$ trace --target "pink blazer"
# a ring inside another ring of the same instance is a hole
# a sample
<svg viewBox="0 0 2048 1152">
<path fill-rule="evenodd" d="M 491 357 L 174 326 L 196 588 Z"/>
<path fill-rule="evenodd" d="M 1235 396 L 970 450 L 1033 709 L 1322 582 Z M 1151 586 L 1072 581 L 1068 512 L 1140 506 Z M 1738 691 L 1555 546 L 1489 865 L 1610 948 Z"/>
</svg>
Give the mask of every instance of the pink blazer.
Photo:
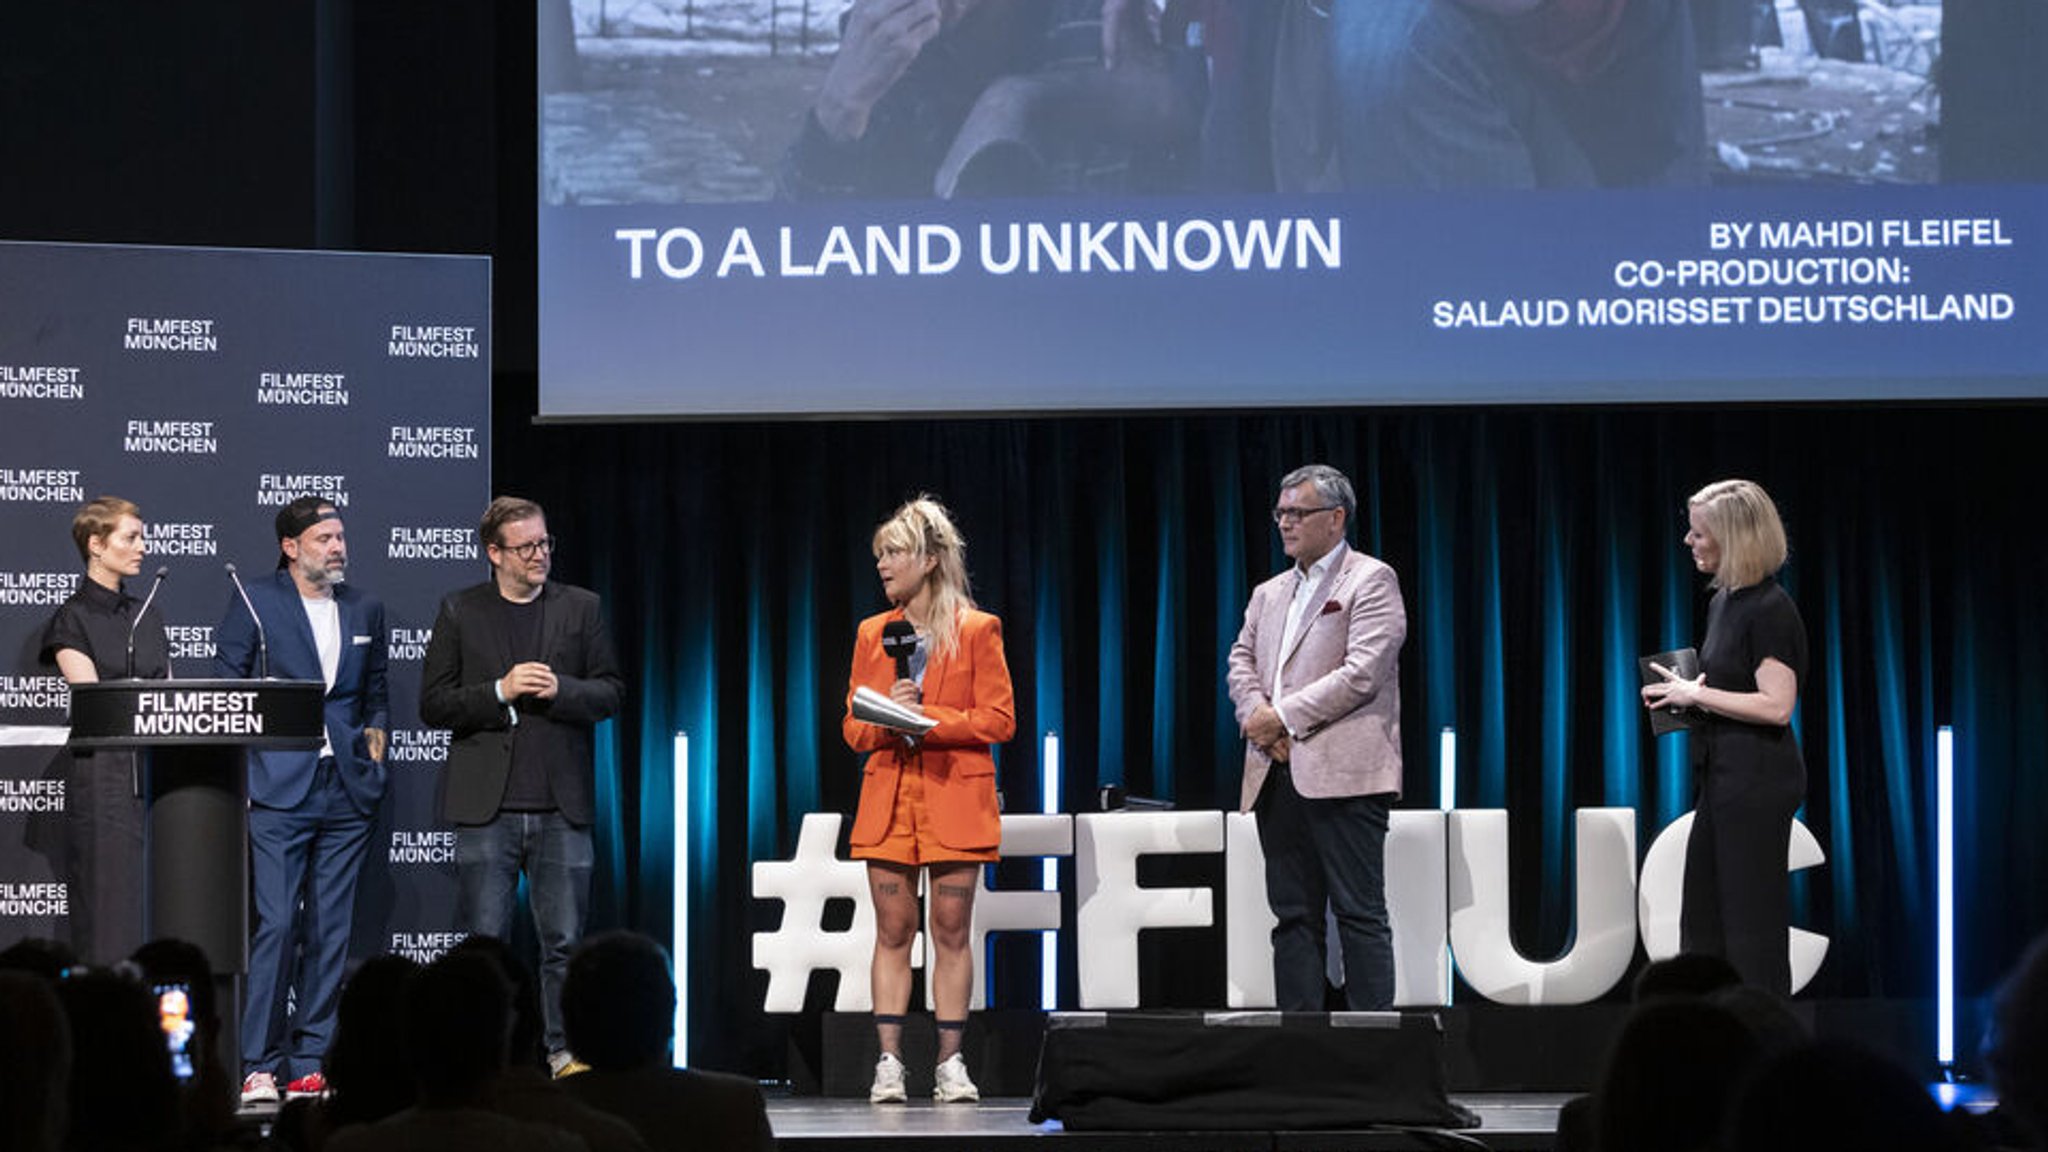
<svg viewBox="0 0 2048 1152">
<path fill-rule="evenodd" d="M 1398 656 L 1406 634 L 1405 609 L 1394 569 L 1354 549 L 1328 572 L 1310 601 L 1290 652 L 1279 652 L 1296 578 L 1291 568 L 1260 584 L 1251 595 L 1242 628 L 1228 656 L 1228 689 L 1240 724 L 1261 704 L 1269 703 L 1278 669 L 1278 695 L 1297 734 L 1291 743 L 1290 768 L 1296 789 L 1310 799 L 1400 792 L 1402 782 Z M 1239 810 L 1250 811 L 1271 767 L 1266 755 L 1247 744 Z"/>
</svg>

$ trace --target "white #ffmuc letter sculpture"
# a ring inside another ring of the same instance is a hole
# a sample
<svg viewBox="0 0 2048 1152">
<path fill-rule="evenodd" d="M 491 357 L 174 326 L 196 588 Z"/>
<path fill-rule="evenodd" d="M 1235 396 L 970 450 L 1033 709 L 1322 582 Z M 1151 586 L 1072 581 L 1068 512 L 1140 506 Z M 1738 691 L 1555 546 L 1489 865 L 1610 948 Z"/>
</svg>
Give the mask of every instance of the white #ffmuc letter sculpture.
<svg viewBox="0 0 2048 1152">
<path fill-rule="evenodd" d="M 1568 952 L 1554 960 L 1542 962 L 1525 959 L 1513 945 L 1510 924 L 1507 811 L 1498 809 L 1449 812 L 1451 941 L 1460 974 L 1482 997 L 1503 1004 L 1571 1004 L 1592 1001 L 1614 986 L 1626 971 L 1635 948 L 1635 812 L 1627 808 L 1597 808 L 1576 812 L 1576 936 Z"/>
</svg>

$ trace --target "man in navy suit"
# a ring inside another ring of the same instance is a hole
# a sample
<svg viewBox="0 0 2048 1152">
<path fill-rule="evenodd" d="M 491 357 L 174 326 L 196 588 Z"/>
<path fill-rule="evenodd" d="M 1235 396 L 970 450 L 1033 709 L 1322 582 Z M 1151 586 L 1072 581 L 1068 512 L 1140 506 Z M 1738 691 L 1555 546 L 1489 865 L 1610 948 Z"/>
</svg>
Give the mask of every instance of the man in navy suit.
<svg viewBox="0 0 2048 1152">
<path fill-rule="evenodd" d="M 274 576 L 247 585 L 247 604 L 236 594 L 216 631 L 216 673 L 234 679 L 260 674 L 325 683 L 325 742 L 316 750 L 251 750 L 248 755 L 249 830 L 254 916 L 241 1038 L 245 1102 L 276 1101 L 280 1077 L 293 1095 L 318 1094 L 327 1088 L 320 1068 L 332 1031 L 353 916 L 356 887 L 387 778 L 384 760 L 388 723 L 385 614 L 380 600 L 343 582 L 347 559 L 342 518 L 330 500 L 309 495 L 289 503 L 275 518 L 281 556 Z M 296 1006 L 288 1021 L 286 1004 L 295 992 Z"/>
<path fill-rule="evenodd" d="M 442 787 L 441 814 L 456 829 L 457 927 L 468 933 L 509 938 L 519 882 L 524 874 L 539 945 L 545 1036 L 550 1065 L 559 1076 L 570 1064 L 559 1003 L 568 962 L 586 926 L 594 851 L 595 785 L 594 728 L 621 707 L 623 680 L 596 593 L 549 579 L 555 542 L 538 503 L 503 495 L 488 505 L 478 528 L 493 577 L 443 598 L 423 663 L 420 712 L 424 723 L 454 731 Z"/>
</svg>

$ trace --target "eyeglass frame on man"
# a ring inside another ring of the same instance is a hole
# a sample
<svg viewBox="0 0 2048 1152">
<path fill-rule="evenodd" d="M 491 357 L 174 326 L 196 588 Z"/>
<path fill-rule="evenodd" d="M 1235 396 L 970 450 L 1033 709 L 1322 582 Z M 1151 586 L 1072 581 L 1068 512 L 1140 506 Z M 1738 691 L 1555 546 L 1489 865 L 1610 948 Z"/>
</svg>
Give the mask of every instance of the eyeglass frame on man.
<svg viewBox="0 0 2048 1152">
<path fill-rule="evenodd" d="M 1278 526 L 1289 522 L 1300 523 L 1309 516 L 1342 508 L 1341 503 L 1311 508 L 1287 507 L 1275 507 L 1271 513 L 1273 522 Z"/>
<path fill-rule="evenodd" d="M 558 539 L 550 534 L 518 545 L 509 545 L 499 542 L 493 542 L 491 546 L 501 551 L 514 554 L 522 561 L 531 561 L 544 552 L 551 557 L 558 544 Z"/>
</svg>

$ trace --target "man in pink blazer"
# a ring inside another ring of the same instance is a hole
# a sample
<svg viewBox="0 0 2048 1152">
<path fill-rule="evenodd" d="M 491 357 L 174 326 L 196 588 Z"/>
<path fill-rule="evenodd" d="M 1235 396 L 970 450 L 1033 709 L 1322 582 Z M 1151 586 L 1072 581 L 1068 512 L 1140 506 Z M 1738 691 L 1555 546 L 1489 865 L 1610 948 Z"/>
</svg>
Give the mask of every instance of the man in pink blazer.
<svg viewBox="0 0 2048 1152">
<path fill-rule="evenodd" d="M 1256 814 L 1266 862 L 1266 894 L 1278 922 L 1273 931 L 1276 1000 L 1284 1011 L 1321 1011 L 1325 994 L 1325 906 L 1334 911 L 1342 953 L 1346 1001 L 1352 1010 L 1389 1009 L 1393 994 L 1393 956 L 1384 893 L 1384 849 L 1391 806 L 1402 785 L 1398 659 L 1406 631 L 1405 610 L 1394 569 L 1344 542 L 1356 509 L 1353 487 L 1343 473 L 1325 465 L 1308 465 L 1284 477 L 1274 516 L 1291 567 L 1255 588 L 1229 658 L 1228 687 L 1247 746 L 1240 810 Z"/>
</svg>

